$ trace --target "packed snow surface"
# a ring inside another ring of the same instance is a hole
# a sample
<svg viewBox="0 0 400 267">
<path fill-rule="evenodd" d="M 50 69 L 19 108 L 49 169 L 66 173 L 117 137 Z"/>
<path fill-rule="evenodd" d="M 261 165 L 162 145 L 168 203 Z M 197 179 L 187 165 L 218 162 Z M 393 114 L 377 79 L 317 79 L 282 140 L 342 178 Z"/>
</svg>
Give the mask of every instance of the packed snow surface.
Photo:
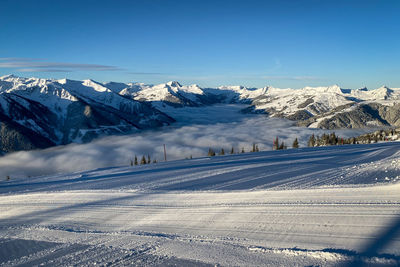
<svg viewBox="0 0 400 267">
<path fill-rule="evenodd" d="M 8 266 L 25 265 L 95 265 L 208 266 L 322 266 L 353 265 L 357 264 L 398 266 L 400 262 L 400 142 L 260 152 L 182 160 L 140 166 L 107 168 L 69 174 L 26 178 L 0 182 L 0 265 Z"/>
</svg>

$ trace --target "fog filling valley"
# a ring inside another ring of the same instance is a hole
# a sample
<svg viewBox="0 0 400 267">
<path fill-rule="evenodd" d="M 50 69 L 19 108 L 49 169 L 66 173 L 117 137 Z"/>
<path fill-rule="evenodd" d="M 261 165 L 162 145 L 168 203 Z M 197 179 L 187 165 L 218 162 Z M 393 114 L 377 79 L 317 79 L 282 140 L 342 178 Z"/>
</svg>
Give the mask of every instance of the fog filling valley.
<svg viewBox="0 0 400 267">
<path fill-rule="evenodd" d="M 10 153 L 0 158 L 0 178 L 5 179 L 8 175 L 12 178 L 74 172 L 105 167 L 129 165 L 136 155 L 139 161 L 143 155 L 150 155 L 151 160 L 164 161 L 163 143 L 166 147 L 168 160 L 174 160 L 207 156 L 207 152 L 210 147 L 217 153 L 223 148 L 229 154 L 232 146 L 237 154 L 243 147 L 246 152 L 250 151 L 253 143 L 257 144 L 260 150 L 272 150 L 273 139 L 278 136 L 290 149 L 294 138 L 298 138 L 300 147 L 305 147 L 311 134 L 321 135 L 333 131 L 296 127 L 292 121 L 268 117 L 262 114 L 244 114 L 239 111 L 247 106 L 239 105 L 219 105 L 201 108 L 171 108 L 164 110 L 178 121 L 173 125 L 154 130 L 149 130 L 125 136 L 112 136 L 101 138 L 86 144 L 71 144 L 42 150 L 24 151 Z M 366 129 L 355 129 L 351 130 L 338 130 L 334 132 L 341 137 L 347 137 L 356 136 L 369 130 Z"/>
</svg>

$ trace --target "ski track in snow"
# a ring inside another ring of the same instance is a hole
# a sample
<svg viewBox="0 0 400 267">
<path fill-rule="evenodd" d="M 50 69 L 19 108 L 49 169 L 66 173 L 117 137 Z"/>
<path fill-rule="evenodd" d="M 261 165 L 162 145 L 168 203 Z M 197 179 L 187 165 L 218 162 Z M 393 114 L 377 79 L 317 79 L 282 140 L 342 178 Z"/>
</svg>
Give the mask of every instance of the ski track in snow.
<svg viewBox="0 0 400 267">
<path fill-rule="evenodd" d="M 328 266 L 365 264 L 375 266 L 400 266 L 400 164 L 400 142 L 366 145 L 355 145 L 250 153 L 184 160 L 133 167 L 106 168 L 78 173 L 0 181 L 0 265 L 9 266 L 49 265 L 54 266 L 77 265 L 88 266 L 97 265 L 120 266 L 130 265 L 145 266 L 215 266 L 308 266 L 313 265 Z"/>
</svg>

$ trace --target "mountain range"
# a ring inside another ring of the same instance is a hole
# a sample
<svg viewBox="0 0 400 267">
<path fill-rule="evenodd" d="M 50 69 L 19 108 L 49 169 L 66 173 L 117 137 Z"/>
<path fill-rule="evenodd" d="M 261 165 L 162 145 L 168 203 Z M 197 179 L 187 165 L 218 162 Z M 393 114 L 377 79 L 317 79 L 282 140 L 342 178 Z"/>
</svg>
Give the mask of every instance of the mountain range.
<svg viewBox="0 0 400 267">
<path fill-rule="evenodd" d="M 328 129 L 347 128 L 358 128 L 372 126 L 400 126 L 400 88 L 389 88 L 385 86 L 372 90 L 364 88 L 354 90 L 341 88 L 337 85 L 325 87 L 307 87 L 300 89 L 281 89 L 272 87 L 250 88 L 239 86 L 223 86 L 215 88 L 202 88 L 197 85 L 186 86 L 174 81 L 157 85 L 149 85 L 141 83 L 120 83 L 114 82 L 102 83 L 91 80 L 80 81 L 65 79 L 61 80 L 17 77 L 13 75 L 0 77 L 0 153 L 48 147 L 63 144 L 88 142 L 100 136 L 129 133 L 145 129 L 150 129 L 171 124 L 176 121 L 168 111 L 186 107 L 201 107 L 216 104 L 246 104 L 241 112 L 252 113 L 263 113 L 269 116 L 285 118 L 295 121 L 299 126 Z"/>
</svg>

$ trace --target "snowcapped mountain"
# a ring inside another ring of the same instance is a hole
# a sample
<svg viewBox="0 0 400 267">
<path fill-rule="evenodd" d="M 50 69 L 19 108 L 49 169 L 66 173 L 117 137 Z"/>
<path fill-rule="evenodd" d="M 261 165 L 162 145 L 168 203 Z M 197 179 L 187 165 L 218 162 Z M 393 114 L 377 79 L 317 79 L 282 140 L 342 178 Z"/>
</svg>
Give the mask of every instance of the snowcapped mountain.
<svg viewBox="0 0 400 267">
<path fill-rule="evenodd" d="M 307 87 L 300 89 L 278 89 L 269 87 L 264 94 L 252 99 L 252 104 L 253 110 L 261 110 L 271 116 L 288 118 L 297 122 L 299 126 L 304 126 L 316 128 L 336 129 L 339 128 L 359 128 L 369 126 L 400 126 L 400 107 L 399 103 L 400 99 L 400 88 L 389 88 L 385 86 L 374 90 L 368 90 L 365 88 L 353 90 L 349 89 L 343 89 L 336 85 L 325 87 Z"/>
<path fill-rule="evenodd" d="M 197 106 L 201 105 L 201 97 L 204 93 L 201 88 L 196 85 L 187 86 L 183 86 L 179 83 L 175 81 L 172 81 L 165 84 L 161 84 L 153 86 L 145 86 L 140 90 L 131 95 L 135 100 L 149 102 L 166 102 L 177 107 L 182 106 Z"/>
<path fill-rule="evenodd" d="M 0 80 L 0 150 L 5 152 L 17 150 L 48 147 L 53 145 L 66 144 L 73 142 L 86 142 L 103 135 L 127 133 L 139 129 L 151 128 L 173 123 L 173 119 L 147 103 L 137 101 L 120 95 L 104 85 L 91 80 L 75 81 L 66 79 L 56 80 L 29 78 L 23 78 L 12 76 L 2 76 Z"/>
<path fill-rule="evenodd" d="M 127 133 L 135 130 L 152 128 L 169 124 L 175 121 L 172 117 L 176 112 L 176 108 L 205 106 L 213 104 L 248 104 L 242 112 L 255 113 L 264 113 L 272 117 L 281 117 L 296 121 L 299 126 L 330 129 L 341 128 L 354 128 L 385 125 L 400 126 L 400 89 L 384 87 L 373 90 L 363 88 L 354 90 L 341 88 L 337 85 L 325 87 L 307 87 L 300 89 L 280 89 L 272 87 L 256 88 L 249 88 L 241 86 L 223 86 L 216 88 L 202 88 L 197 85 L 182 85 L 176 81 L 155 85 L 149 85 L 141 83 L 120 83 L 114 82 L 102 83 L 91 80 L 77 81 L 66 79 L 57 80 L 19 77 L 9 75 L 0 77 L 0 152 L 47 147 L 74 142 L 87 142 L 98 136 Z M 175 110 L 172 114 L 171 109 Z"/>
<path fill-rule="evenodd" d="M 119 92 L 122 95 L 131 97 L 138 101 L 147 102 L 151 102 L 155 106 L 161 108 L 165 104 L 175 107 L 191 106 L 193 107 L 219 103 L 250 103 L 249 99 L 256 97 L 264 92 L 263 89 L 251 89 L 241 86 L 223 86 L 216 88 L 202 88 L 195 84 L 187 86 L 182 85 L 176 81 L 171 81 L 164 84 L 153 85 L 135 84 L 130 85 Z"/>
<path fill-rule="evenodd" d="M 201 88 L 197 85 L 184 86 L 175 81 L 164 84 L 155 85 L 131 84 L 118 93 L 142 102 L 150 102 L 155 107 L 168 113 L 168 109 L 165 109 L 165 105 L 176 107 L 191 106 L 201 106 L 218 103 L 242 103 L 250 105 L 243 111 L 248 112 L 265 113 L 273 117 L 281 117 L 296 121 L 302 126 L 321 128 L 348 128 L 363 127 L 373 125 L 399 125 L 393 113 L 397 113 L 397 103 L 400 99 L 400 89 L 384 87 L 369 91 L 365 88 L 353 90 L 349 89 L 343 89 L 336 85 L 324 87 L 305 87 L 301 89 L 281 89 L 272 87 L 256 88 L 249 88 L 241 86 L 221 86 L 217 88 Z"/>
</svg>

